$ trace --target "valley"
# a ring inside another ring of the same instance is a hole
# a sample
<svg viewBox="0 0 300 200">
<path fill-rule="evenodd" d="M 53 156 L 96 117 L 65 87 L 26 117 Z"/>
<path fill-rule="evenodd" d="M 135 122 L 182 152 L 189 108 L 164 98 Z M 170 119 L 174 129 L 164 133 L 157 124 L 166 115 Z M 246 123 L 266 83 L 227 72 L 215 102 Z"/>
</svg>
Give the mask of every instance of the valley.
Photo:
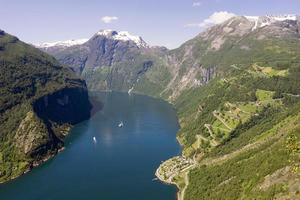
<svg viewBox="0 0 300 200">
<path fill-rule="evenodd" d="M 178 133 L 177 138 L 183 148 L 182 156 L 169 159 L 160 165 L 156 172 L 156 176 L 162 181 L 168 184 L 174 184 L 179 188 L 178 199 L 247 199 L 258 195 L 263 199 L 280 198 L 286 196 L 298 198 L 299 190 L 290 188 L 299 188 L 299 177 L 293 176 L 293 186 L 280 183 L 269 186 L 262 191 L 259 185 L 267 177 L 286 167 L 290 168 L 288 148 L 284 145 L 290 136 L 299 141 L 298 111 L 299 105 L 299 60 L 300 56 L 299 39 L 299 22 L 297 16 L 288 16 L 275 17 L 248 17 L 238 16 L 210 28 L 182 45 L 178 49 L 167 51 L 161 48 L 146 46 L 137 46 L 133 49 L 141 54 L 130 54 L 134 59 L 134 64 L 128 64 L 122 67 L 115 63 L 107 65 L 88 76 L 84 75 L 88 82 L 102 80 L 106 90 L 118 90 L 144 94 L 164 99 L 172 103 L 177 111 L 181 128 Z M 62 56 L 70 52 L 83 47 L 79 46 L 69 47 L 56 57 L 64 63 Z M 285 170 L 282 176 L 292 176 L 292 170 Z M 118 83 L 126 76 L 127 83 Z M 299 152 L 293 157 L 299 159 Z M 96 74 L 104 78 L 94 78 Z M 259 167 L 258 163 L 262 163 L 264 167 Z M 111 35 L 106 38 L 111 41 Z M 250 169 L 256 165 L 256 170 Z M 263 157 L 266 163 L 262 162 Z"/>
<path fill-rule="evenodd" d="M 158 159 L 150 163 L 158 166 L 153 172 L 160 181 L 169 184 L 176 185 L 178 189 L 177 198 L 181 200 L 222 199 L 300 199 L 300 61 L 300 16 L 292 15 L 281 16 L 235 16 L 223 22 L 210 27 L 177 48 L 172 50 L 162 47 L 148 45 L 140 36 L 135 36 L 126 31 L 100 30 L 89 39 L 74 40 L 62 42 L 39 44 L 34 47 L 21 42 L 16 38 L 1 31 L 0 44 L 0 57 L 5 58 L 1 66 L 4 76 L 0 79 L 6 87 L 1 90 L 1 129 L 8 131 L 1 133 L 1 170 L 0 178 L 2 182 L 15 178 L 55 154 L 63 147 L 64 139 L 71 127 L 90 117 L 90 106 L 87 89 L 91 92 L 99 91 L 122 92 L 119 98 L 108 98 L 114 102 L 116 107 L 124 101 L 131 103 L 131 99 L 142 98 L 138 95 L 156 97 L 157 104 L 149 100 L 147 105 L 137 100 L 132 109 L 141 104 L 146 109 L 144 122 L 160 123 L 151 117 L 152 109 L 160 115 L 160 108 L 169 113 L 170 111 L 159 104 L 160 99 L 171 103 L 176 111 L 180 127 L 176 137 L 182 148 L 181 155 L 167 151 L 169 157 L 163 156 L 165 160 L 160 164 Z M 151 147 L 163 148 L 168 142 L 162 144 L 156 139 L 155 145 L 149 136 Z M 161 127 L 174 125 L 174 119 L 170 114 L 171 122 L 166 121 Z M 13 74 L 14 69 L 23 69 L 19 74 Z M 151 133 L 155 134 L 158 128 L 154 125 Z M 114 105 L 106 101 L 113 111 Z M 103 140 L 111 143 L 109 136 Z M 133 117 L 137 125 L 140 119 Z M 129 113 L 123 106 L 120 110 Z M 145 154 L 154 156 L 145 149 Z M 140 127 L 136 126 L 134 130 L 140 131 Z M 41 66 L 40 70 L 36 71 L 36 66 Z M 170 131 L 178 131 L 173 126 Z M 142 147 L 149 147 L 144 142 Z M 16 77 L 22 81 L 15 82 Z M 105 115 L 100 119 L 105 121 Z M 132 146 L 130 142 L 124 145 Z"/>
</svg>

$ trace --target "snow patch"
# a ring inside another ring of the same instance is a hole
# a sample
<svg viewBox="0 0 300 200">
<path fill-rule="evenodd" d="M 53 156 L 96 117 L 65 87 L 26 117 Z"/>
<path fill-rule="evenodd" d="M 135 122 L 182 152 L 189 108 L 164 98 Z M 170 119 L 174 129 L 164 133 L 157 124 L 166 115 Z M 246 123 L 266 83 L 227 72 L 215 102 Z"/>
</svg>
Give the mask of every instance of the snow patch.
<svg viewBox="0 0 300 200">
<path fill-rule="evenodd" d="M 255 23 L 252 29 L 252 31 L 256 30 L 258 28 L 264 27 L 272 24 L 279 21 L 284 21 L 289 20 L 296 21 L 297 19 L 297 15 L 268 15 L 264 16 L 245 16 L 248 20 Z"/>
<path fill-rule="evenodd" d="M 139 36 L 132 35 L 127 31 L 121 31 L 119 32 L 108 29 L 106 30 L 102 30 L 96 33 L 96 35 L 104 36 L 115 40 L 124 41 L 133 41 L 137 46 L 142 47 L 148 47 L 147 43 Z"/>
<path fill-rule="evenodd" d="M 132 35 L 127 31 L 121 31 L 119 32 L 108 29 L 104 30 L 102 30 L 96 33 L 96 35 L 103 36 L 114 40 L 125 41 L 132 41 L 139 47 L 149 48 L 148 47 L 150 46 L 139 36 Z M 80 39 L 76 40 L 59 41 L 55 42 L 49 42 L 37 44 L 33 45 L 39 48 L 60 47 L 69 47 L 86 43 L 89 39 Z"/>
<path fill-rule="evenodd" d="M 59 47 L 68 47 L 78 45 L 80 45 L 88 41 L 88 39 L 80 39 L 76 40 L 69 40 L 65 41 L 49 42 L 43 43 L 35 45 L 36 47 L 41 48 L 47 48 L 56 46 Z"/>
</svg>

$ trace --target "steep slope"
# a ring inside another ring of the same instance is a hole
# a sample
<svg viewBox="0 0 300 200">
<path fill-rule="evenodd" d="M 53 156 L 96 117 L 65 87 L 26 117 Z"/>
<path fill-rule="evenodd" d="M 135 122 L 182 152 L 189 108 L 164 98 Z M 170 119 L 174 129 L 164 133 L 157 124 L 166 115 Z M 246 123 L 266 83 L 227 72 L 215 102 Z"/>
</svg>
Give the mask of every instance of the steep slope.
<svg viewBox="0 0 300 200">
<path fill-rule="evenodd" d="M 297 21 L 283 21 L 279 23 L 275 22 L 272 24 L 257 29 L 253 31 L 252 27 L 256 25 L 251 21 L 244 17 L 236 17 L 220 25 L 211 28 L 185 44 L 179 49 L 174 51 L 180 56 L 180 51 L 188 46 L 193 49 L 192 54 L 189 59 L 193 61 L 192 56 L 205 67 L 215 66 L 219 79 L 223 78 L 225 83 L 228 83 L 236 73 L 236 71 L 246 71 L 251 74 L 269 77 L 272 78 L 276 77 L 282 79 L 288 74 L 289 70 L 297 71 L 296 67 L 299 65 L 300 53 L 300 46 Z M 238 93 L 237 97 L 248 94 L 250 98 L 254 99 L 255 91 L 251 92 L 246 90 Z M 287 87 L 281 88 L 282 92 L 287 92 Z M 183 101 L 184 98 L 179 97 L 177 101 Z M 256 76 L 248 78 L 255 81 Z M 292 91 L 291 94 L 297 94 L 298 91 Z M 218 42 L 218 48 L 214 45 Z M 202 93 L 205 90 L 201 88 Z M 243 82 L 237 84 L 243 84 Z"/>
<path fill-rule="evenodd" d="M 67 133 L 71 125 L 79 122 L 88 118 L 90 114 L 90 110 L 91 106 L 89 100 L 85 82 L 76 76 L 69 68 L 63 67 L 52 57 L 20 41 L 15 37 L 8 34 L 0 30 L 0 83 L 1 87 L 0 92 L 0 176 L 0 182 L 12 179 L 24 173 L 44 160 L 55 154 L 59 149 L 63 147 L 63 138 Z"/>
<path fill-rule="evenodd" d="M 279 65 L 284 63 L 280 62 L 287 56 L 290 56 L 289 51 L 295 51 L 295 49 L 289 49 L 297 47 L 297 45 L 290 45 L 291 43 L 298 42 L 299 28 L 299 21 L 295 20 L 277 21 L 264 26 L 260 27 L 253 21 L 241 16 L 233 18 L 220 25 L 212 27 L 184 44 L 179 48 L 169 52 L 169 65 L 171 65 L 176 69 L 175 76 L 169 84 L 169 86 L 165 92 L 171 94 L 170 99 L 173 100 L 184 90 L 207 83 L 207 81 L 218 75 L 222 75 L 231 64 L 250 64 L 256 62 L 264 62 L 273 65 Z M 299 58 L 293 58 L 294 61 Z"/>
<path fill-rule="evenodd" d="M 197 62 L 201 66 L 208 69 L 214 69 L 213 78 L 205 85 L 184 90 L 173 101 L 178 112 L 181 126 L 178 139 L 183 146 L 183 158 L 174 158 L 162 164 L 156 173 L 160 179 L 166 182 L 175 184 L 180 188 L 179 199 L 269 199 L 299 199 L 300 181 L 299 177 L 300 137 L 299 117 L 300 109 L 300 82 L 299 75 L 300 65 L 299 60 L 300 52 L 299 21 L 297 17 L 285 20 L 274 20 L 263 26 L 258 26 L 255 21 L 242 17 L 235 17 L 222 24 L 212 27 L 172 52 L 181 64 L 180 70 L 191 69 Z"/>
<path fill-rule="evenodd" d="M 288 68 L 288 72 L 274 68 L 253 65 L 248 67 L 231 69 L 228 75 L 221 79 L 214 80 L 201 89 L 196 89 L 183 94 L 176 103 L 180 118 L 182 127 L 178 137 L 179 141 L 184 145 L 184 155 L 193 158 L 195 162 L 191 172 L 182 176 L 189 176 L 189 182 L 183 199 L 251 199 L 259 197 L 263 199 L 271 199 L 286 196 L 296 200 L 300 196 L 292 197 L 299 193 L 300 180 L 298 175 L 300 130 L 299 123 L 300 104 L 299 77 L 299 65 Z M 288 176 L 289 181 L 285 181 Z"/>
</svg>

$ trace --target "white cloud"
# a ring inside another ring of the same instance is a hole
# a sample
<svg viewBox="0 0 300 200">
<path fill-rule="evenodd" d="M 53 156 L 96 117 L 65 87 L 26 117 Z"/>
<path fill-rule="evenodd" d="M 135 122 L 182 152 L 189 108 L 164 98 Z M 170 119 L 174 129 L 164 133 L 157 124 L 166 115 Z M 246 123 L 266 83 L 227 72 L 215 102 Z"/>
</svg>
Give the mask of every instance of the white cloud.
<svg viewBox="0 0 300 200">
<path fill-rule="evenodd" d="M 118 20 L 118 17 L 114 16 L 105 16 L 101 18 L 102 22 L 106 23 L 107 24 L 112 23 L 114 21 Z"/>
<path fill-rule="evenodd" d="M 233 17 L 236 16 L 234 13 L 232 13 L 225 11 L 219 11 L 221 12 L 216 12 L 214 13 L 206 19 L 199 23 L 194 23 L 186 24 L 185 27 L 195 27 L 206 28 L 213 25 L 220 24 Z"/>
<path fill-rule="evenodd" d="M 202 2 L 198 1 L 199 2 L 193 2 L 192 6 L 194 7 L 198 7 L 202 5 Z"/>
</svg>

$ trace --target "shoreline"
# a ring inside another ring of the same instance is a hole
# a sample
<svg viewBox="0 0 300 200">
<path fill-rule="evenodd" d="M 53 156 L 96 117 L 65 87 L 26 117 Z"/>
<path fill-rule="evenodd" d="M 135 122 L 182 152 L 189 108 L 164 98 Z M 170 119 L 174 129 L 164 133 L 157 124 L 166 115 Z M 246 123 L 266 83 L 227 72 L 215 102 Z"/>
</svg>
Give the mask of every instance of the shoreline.
<svg viewBox="0 0 300 200">
<path fill-rule="evenodd" d="M 39 166 L 40 166 L 56 156 L 60 153 L 65 150 L 65 148 L 63 145 L 62 147 L 56 150 L 55 153 L 53 153 L 49 154 L 42 159 L 38 161 L 34 161 L 30 162 L 28 168 L 22 173 L 16 176 L 15 176 L 3 181 L 0 181 L 0 185 L 3 184 L 5 184 L 15 180 L 18 178 L 19 178 L 24 175 L 30 172 L 35 168 Z"/>
<path fill-rule="evenodd" d="M 161 178 L 159 174 L 158 173 L 159 168 L 158 167 L 155 173 L 155 177 L 156 176 L 158 181 L 159 181 L 163 184 L 165 184 L 171 186 L 175 186 L 177 190 L 176 195 L 176 200 L 182 200 L 180 197 L 181 191 L 179 185 L 175 182 L 167 182 Z"/>
<path fill-rule="evenodd" d="M 196 162 L 190 158 L 186 158 L 182 156 L 176 156 L 167 160 L 160 164 L 155 173 L 155 176 L 163 183 L 170 185 L 174 185 L 176 186 L 178 190 L 177 195 L 177 200 L 183 200 L 184 198 L 184 192 L 188 184 L 188 173 L 190 169 L 195 167 L 196 166 Z M 184 183 L 184 187 L 181 186 L 178 182 L 182 179 Z M 175 178 L 179 178 L 179 180 L 175 181 L 174 180 Z"/>
</svg>

